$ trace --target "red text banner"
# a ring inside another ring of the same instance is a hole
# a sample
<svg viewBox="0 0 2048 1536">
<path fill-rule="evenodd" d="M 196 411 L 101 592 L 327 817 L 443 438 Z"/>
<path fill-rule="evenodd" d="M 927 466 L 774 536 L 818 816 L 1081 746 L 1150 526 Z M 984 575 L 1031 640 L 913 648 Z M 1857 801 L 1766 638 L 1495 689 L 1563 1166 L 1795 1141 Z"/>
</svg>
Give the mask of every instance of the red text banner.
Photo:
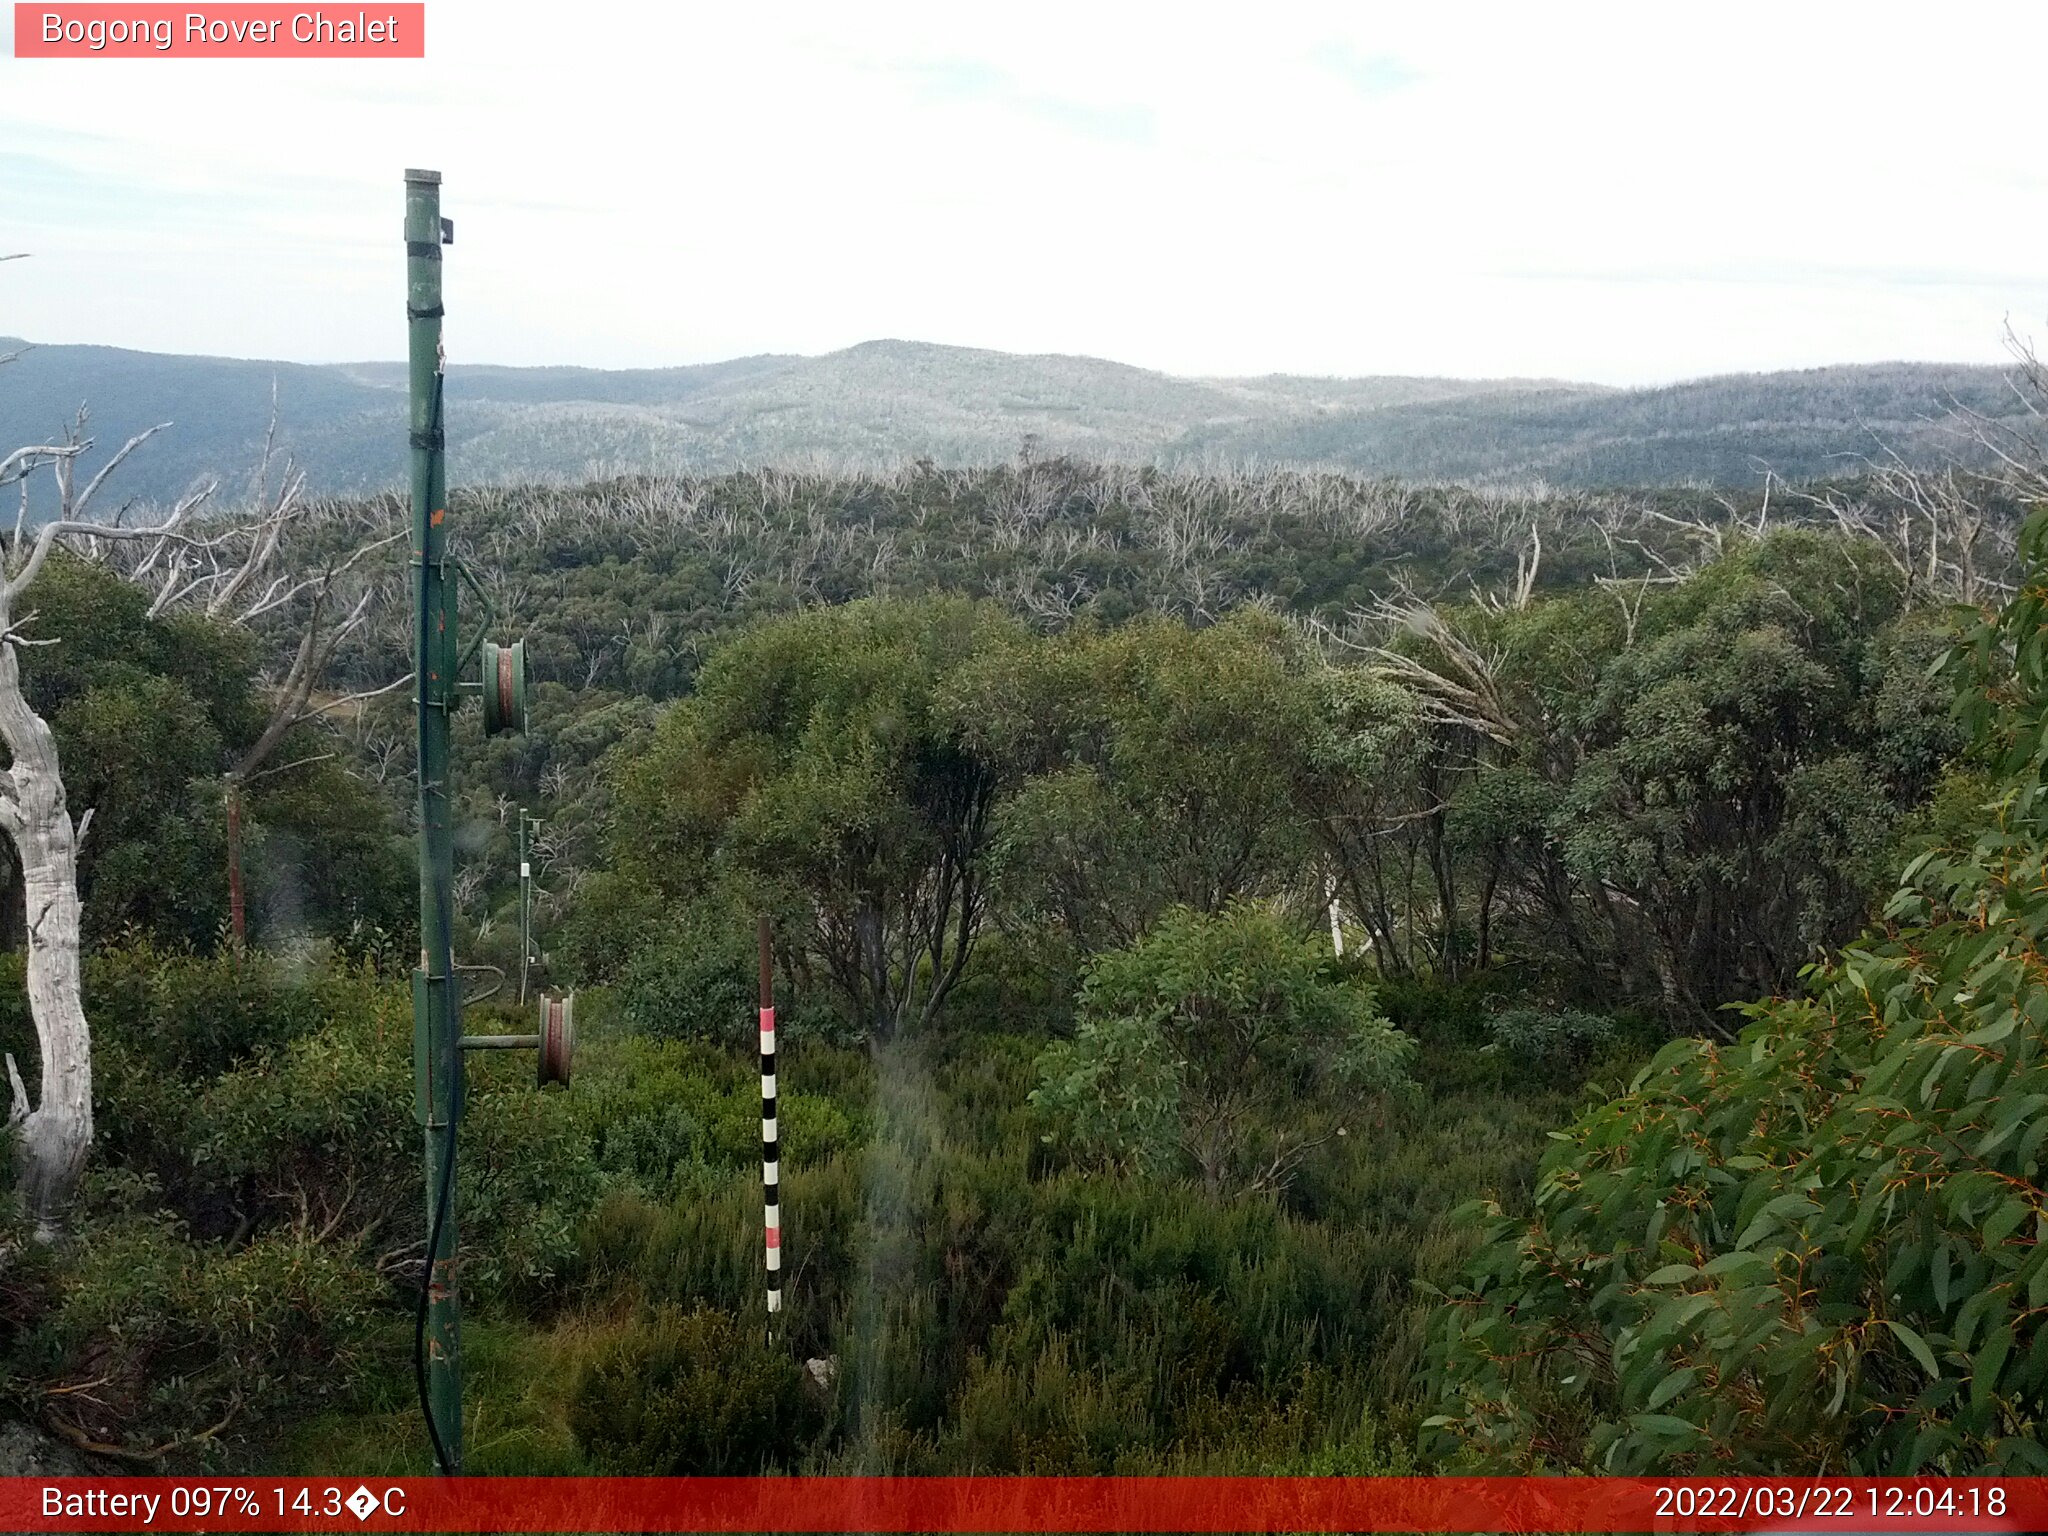
<svg viewBox="0 0 2048 1536">
<path fill-rule="evenodd" d="M 1986 1532 L 2048 1529 L 2048 1479 L 1242 1478 L 467 1478 L 185 1479 L 0 1478 L 0 1527 L 10 1531 L 723 1532 Z"/>
<path fill-rule="evenodd" d="M 16 2 L 13 7 L 15 56 L 19 58 L 423 58 L 425 54 L 425 6 L 422 2 L 318 7 L 239 2 L 209 5 L 125 4 L 37 4 Z"/>
</svg>

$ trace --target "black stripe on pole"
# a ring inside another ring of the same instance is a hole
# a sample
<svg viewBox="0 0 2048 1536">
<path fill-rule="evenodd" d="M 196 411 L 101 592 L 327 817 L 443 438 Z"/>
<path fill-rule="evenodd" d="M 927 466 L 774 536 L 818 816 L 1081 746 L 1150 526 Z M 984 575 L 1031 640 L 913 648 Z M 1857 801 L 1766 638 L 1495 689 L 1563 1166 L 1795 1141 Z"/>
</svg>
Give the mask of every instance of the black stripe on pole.
<svg viewBox="0 0 2048 1536">
<path fill-rule="evenodd" d="M 779 1312 L 781 1303 L 780 1269 L 779 1150 L 779 1123 L 777 1117 L 776 1044 L 772 980 L 772 954 L 770 920 L 766 914 L 760 915 L 758 927 L 759 967 L 759 1010 L 763 1147 L 764 1247 L 767 1312 L 772 1315 Z M 773 1323 L 769 1323 L 768 1339 L 773 1342 Z"/>
</svg>

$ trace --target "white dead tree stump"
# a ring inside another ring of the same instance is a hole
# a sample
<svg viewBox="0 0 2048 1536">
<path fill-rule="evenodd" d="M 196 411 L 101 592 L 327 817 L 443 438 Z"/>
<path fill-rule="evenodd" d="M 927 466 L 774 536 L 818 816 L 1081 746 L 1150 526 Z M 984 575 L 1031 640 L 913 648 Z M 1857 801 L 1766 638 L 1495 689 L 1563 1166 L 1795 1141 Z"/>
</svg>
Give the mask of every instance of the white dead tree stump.
<svg viewBox="0 0 2048 1536">
<path fill-rule="evenodd" d="M 27 634 L 34 615 L 22 605 L 57 542 L 73 538 L 117 541 L 171 539 L 199 498 L 186 498 L 163 524 L 145 528 L 119 528 L 84 520 L 95 491 L 154 428 L 130 440 L 80 492 L 74 485 L 75 460 L 87 448 L 82 418 L 65 442 L 21 448 L 0 459 L 0 488 L 48 467 L 54 469 L 59 491 L 58 515 L 24 540 L 25 493 L 0 576 L 0 737 L 11 759 L 0 779 L 0 825 L 14 844 L 22 876 L 26 940 L 26 988 L 41 1068 L 38 1100 L 33 1104 L 12 1054 L 5 1061 L 10 1087 L 9 1123 L 17 1140 L 17 1185 L 40 1239 L 55 1237 L 85 1166 L 93 1135 L 91 1053 L 80 975 L 81 906 L 77 880 L 77 850 L 92 812 L 75 824 L 68 807 L 55 738 L 49 724 L 31 707 L 21 682 L 20 657 L 24 647 L 55 642 Z"/>
<path fill-rule="evenodd" d="M 77 832 L 67 806 L 55 741 L 48 724 L 28 706 L 21 687 L 12 611 L 16 590 L 12 581 L 6 584 L 0 623 L 8 632 L 0 648 L 0 732 L 13 760 L 0 786 L 0 822 L 15 846 L 23 878 L 27 940 L 26 986 L 41 1062 L 40 1102 L 33 1107 L 12 1054 L 5 1059 L 12 1096 L 9 1120 L 18 1140 L 18 1184 L 41 1237 L 53 1235 L 83 1169 L 93 1135 L 90 1047 L 80 986 L 80 907 L 76 878 Z"/>
</svg>

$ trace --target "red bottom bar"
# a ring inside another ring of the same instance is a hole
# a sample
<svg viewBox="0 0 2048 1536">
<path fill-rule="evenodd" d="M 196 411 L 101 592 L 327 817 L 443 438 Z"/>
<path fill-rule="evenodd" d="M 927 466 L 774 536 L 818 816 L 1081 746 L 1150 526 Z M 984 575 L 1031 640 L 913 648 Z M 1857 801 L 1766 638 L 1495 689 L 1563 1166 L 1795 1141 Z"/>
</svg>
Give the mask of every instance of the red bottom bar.
<svg viewBox="0 0 2048 1536">
<path fill-rule="evenodd" d="M 0 1528 L 10 1531 L 787 1532 L 933 1533 L 1120 1532 L 1954 1532 L 2048 1531 L 2048 1478 L 1985 1479 L 1711 1478 L 1256 1478 L 858 1477 L 770 1478 L 426 1478 L 414 1479 L 0 1479 Z"/>
</svg>

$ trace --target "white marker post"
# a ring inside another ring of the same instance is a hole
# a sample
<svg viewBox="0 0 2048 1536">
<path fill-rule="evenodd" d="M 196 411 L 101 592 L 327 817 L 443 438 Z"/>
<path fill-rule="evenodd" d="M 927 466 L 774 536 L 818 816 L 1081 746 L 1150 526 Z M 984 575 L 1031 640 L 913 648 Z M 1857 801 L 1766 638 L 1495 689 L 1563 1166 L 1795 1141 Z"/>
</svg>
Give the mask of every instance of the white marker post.
<svg viewBox="0 0 2048 1536">
<path fill-rule="evenodd" d="M 767 1341 L 772 1345 L 774 1338 L 774 1317 L 781 1309 L 781 1234 L 779 1204 L 779 1143 L 777 1110 L 775 1009 L 773 1004 L 770 918 L 765 913 L 759 917 L 759 1023 L 762 1119 L 764 1215 L 764 1248 L 766 1279 Z"/>
</svg>

